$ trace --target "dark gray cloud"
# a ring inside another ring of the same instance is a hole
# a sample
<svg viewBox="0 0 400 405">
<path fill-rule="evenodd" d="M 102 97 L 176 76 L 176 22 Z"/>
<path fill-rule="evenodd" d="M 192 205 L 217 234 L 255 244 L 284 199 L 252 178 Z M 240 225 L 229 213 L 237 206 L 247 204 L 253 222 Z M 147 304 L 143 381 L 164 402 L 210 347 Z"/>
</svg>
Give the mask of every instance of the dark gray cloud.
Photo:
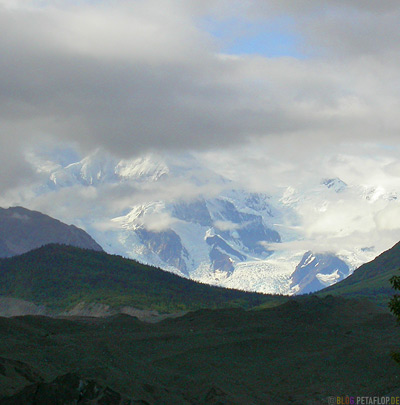
<svg viewBox="0 0 400 405">
<path fill-rule="evenodd" d="M 33 169 L 29 163 L 25 161 L 23 153 L 21 151 L 22 146 L 11 137 L 10 137 L 5 133 L 0 132 L 0 160 L 1 164 L 0 177 L 0 191 L 14 187 L 18 178 L 18 183 L 24 185 L 28 185 L 37 178 Z"/>
<path fill-rule="evenodd" d="M 400 27 L 397 23 L 400 15 L 400 3 L 394 0 L 380 1 L 369 0 L 361 1 L 344 0 L 331 2 L 323 2 L 315 0 L 295 2 L 288 0 L 278 1 L 259 1 L 253 2 L 242 11 L 251 19 L 259 20 L 267 19 L 272 20 L 278 17 L 286 19 L 287 26 L 301 36 L 304 51 L 312 55 L 323 52 L 325 57 L 372 55 L 391 53 L 399 50 Z"/>
<path fill-rule="evenodd" d="M 321 2 L 255 1 L 243 8 L 245 3 L 216 1 L 198 2 L 163 1 L 129 2 L 36 2 L 1 0 L 0 5 L 0 81 L 1 159 L 10 169 L 10 174 L 1 176 L 0 187 L 7 187 L 30 172 L 24 157 L 24 146 L 49 136 L 64 142 L 75 142 L 86 151 L 101 147 L 121 157 L 127 157 L 153 149 L 165 150 L 222 148 L 262 136 L 287 135 L 316 140 L 324 146 L 350 136 L 362 140 L 396 136 L 400 127 L 398 118 L 399 102 L 398 92 L 391 82 L 398 74 L 397 62 L 399 5 L 395 2 L 360 2 L 345 1 L 321 7 Z M 199 28 L 198 20 L 210 13 L 234 16 L 238 18 L 263 18 L 267 25 L 275 15 L 286 15 L 294 21 L 293 30 L 309 47 L 316 49 L 317 54 L 302 60 L 291 58 L 270 59 L 259 56 L 229 56 L 218 53 L 218 41 Z M 340 54 L 352 57 L 344 60 L 335 58 Z M 382 62 L 382 52 L 387 58 Z"/>
</svg>

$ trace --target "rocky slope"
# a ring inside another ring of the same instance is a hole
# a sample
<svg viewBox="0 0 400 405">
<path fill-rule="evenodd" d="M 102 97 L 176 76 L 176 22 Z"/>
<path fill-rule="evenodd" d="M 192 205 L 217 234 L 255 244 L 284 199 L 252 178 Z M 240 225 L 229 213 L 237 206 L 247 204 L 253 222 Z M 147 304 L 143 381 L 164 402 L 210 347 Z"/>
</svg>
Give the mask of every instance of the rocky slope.
<svg viewBox="0 0 400 405">
<path fill-rule="evenodd" d="M 347 264 L 342 260 L 331 254 L 314 254 L 311 252 L 306 252 L 291 277 L 291 290 L 295 292 L 307 293 L 314 292 L 341 281 L 349 275 L 350 270 Z"/>
<path fill-rule="evenodd" d="M 11 207 L 7 209 L 0 208 L 0 257 L 9 257 L 21 254 L 44 245 L 51 243 L 56 243 L 63 244 L 100 251 L 102 250 L 101 246 L 95 242 L 93 238 L 84 231 L 73 225 L 67 225 L 55 219 L 36 211 L 32 211 L 21 207 Z"/>
</svg>

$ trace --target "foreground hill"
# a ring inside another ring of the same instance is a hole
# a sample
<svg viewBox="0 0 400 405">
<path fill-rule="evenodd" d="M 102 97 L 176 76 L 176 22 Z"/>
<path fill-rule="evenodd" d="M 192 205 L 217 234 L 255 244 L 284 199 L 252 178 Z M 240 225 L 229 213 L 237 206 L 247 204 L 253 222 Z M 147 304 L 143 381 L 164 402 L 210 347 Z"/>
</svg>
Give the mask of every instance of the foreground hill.
<svg viewBox="0 0 400 405">
<path fill-rule="evenodd" d="M 146 324 L 130 316 L 122 315 L 106 318 L 57 319 L 33 316 L 10 318 L 0 318 L 0 404 L 33 403 L 72 403 L 74 399 L 96 399 L 99 393 L 104 393 L 103 403 L 121 403 L 118 398 L 124 398 L 124 403 L 177 404 L 327 404 L 327 397 L 344 395 L 373 396 L 399 395 L 399 366 L 390 358 L 390 351 L 399 349 L 400 329 L 392 316 L 370 302 L 351 300 L 331 296 L 323 299 L 313 297 L 262 310 L 245 311 L 237 308 L 191 312 L 180 318 L 166 320 L 156 324 Z M 12 397 L 1 400 L 2 395 Z"/>
<path fill-rule="evenodd" d="M 329 294 L 350 297 L 364 297 L 372 299 L 381 304 L 387 304 L 388 299 L 396 292 L 391 287 L 390 278 L 395 275 L 400 275 L 400 241 L 390 249 L 381 254 L 372 261 L 363 265 L 354 271 L 354 273 L 344 280 L 317 293 L 323 295 Z"/>
<path fill-rule="evenodd" d="M 36 211 L 32 211 L 21 207 L 13 207 L 6 209 L 0 207 L 0 257 L 9 257 L 27 252 L 28 251 L 50 243 L 57 243 L 70 245 L 100 251 L 102 250 L 101 246 L 90 236 L 83 230 L 73 225 L 67 225 L 55 219 Z"/>
<path fill-rule="evenodd" d="M 144 309 L 151 309 L 168 312 L 172 311 L 235 306 L 250 308 L 261 305 L 273 305 L 286 299 L 282 297 L 227 289 L 198 283 L 138 262 L 105 253 L 68 246 L 51 244 L 16 257 L 0 259 L 0 295 L 21 299 L 51 308 L 58 311 L 70 309 L 82 302 L 105 304 L 114 307 L 127 306 Z"/>
</svg>

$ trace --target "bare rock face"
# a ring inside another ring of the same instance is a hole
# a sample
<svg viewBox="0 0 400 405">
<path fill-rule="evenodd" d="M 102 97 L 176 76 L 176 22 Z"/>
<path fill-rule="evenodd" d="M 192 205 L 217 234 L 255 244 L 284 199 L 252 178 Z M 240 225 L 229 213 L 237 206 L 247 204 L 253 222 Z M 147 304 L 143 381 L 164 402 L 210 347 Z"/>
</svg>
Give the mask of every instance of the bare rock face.
<svg viewBox="0 0 400 405">
<path fill-rule="evenodd" d="M 45 307 L 36 305 L 33 303 L 28 301 L 10 297 L 6 297 L 0 296 L 0 317 L 8 317 L 30 315 L 45 315 L 46 311 Z"/>
<path fill-rule="evenodd" d="M 67 225 L 55 219 L 36 211 L 32 211 L 21 207 L 13 207 L 6 209 L 0 208 L 0 257 L 10 257 L 16 255 L 22 254 L 28 251 L 50 243 L 64 244 L 98 251 L 102 251 L 101 246 L 89 235 L 81 229 L 73 225 Z"/>
</svg>

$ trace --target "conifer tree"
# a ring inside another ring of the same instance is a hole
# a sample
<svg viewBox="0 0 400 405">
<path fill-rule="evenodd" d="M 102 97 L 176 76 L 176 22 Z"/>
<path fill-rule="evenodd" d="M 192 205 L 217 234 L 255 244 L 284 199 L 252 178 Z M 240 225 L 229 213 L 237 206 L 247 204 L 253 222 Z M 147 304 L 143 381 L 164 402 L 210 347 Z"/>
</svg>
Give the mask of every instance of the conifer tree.
<svg viewBox="0 0 400 405">
<path fill-rule="evenodd" d="M 391 311 L 396 317 L 399 323 L 400 321 L 400 294 L 396 294 L 390 299 L 389 304 L 389 308 Z M 393 276 L 390 280 L 390 282 L 393 288 L 398 291 L 400 290 L 400 276 Z M 398 352 L 394 352 L 393 354 L 392 352 L 392 357 L 396 362 L 400 363 L 400 353 Z"/>
</svg>

